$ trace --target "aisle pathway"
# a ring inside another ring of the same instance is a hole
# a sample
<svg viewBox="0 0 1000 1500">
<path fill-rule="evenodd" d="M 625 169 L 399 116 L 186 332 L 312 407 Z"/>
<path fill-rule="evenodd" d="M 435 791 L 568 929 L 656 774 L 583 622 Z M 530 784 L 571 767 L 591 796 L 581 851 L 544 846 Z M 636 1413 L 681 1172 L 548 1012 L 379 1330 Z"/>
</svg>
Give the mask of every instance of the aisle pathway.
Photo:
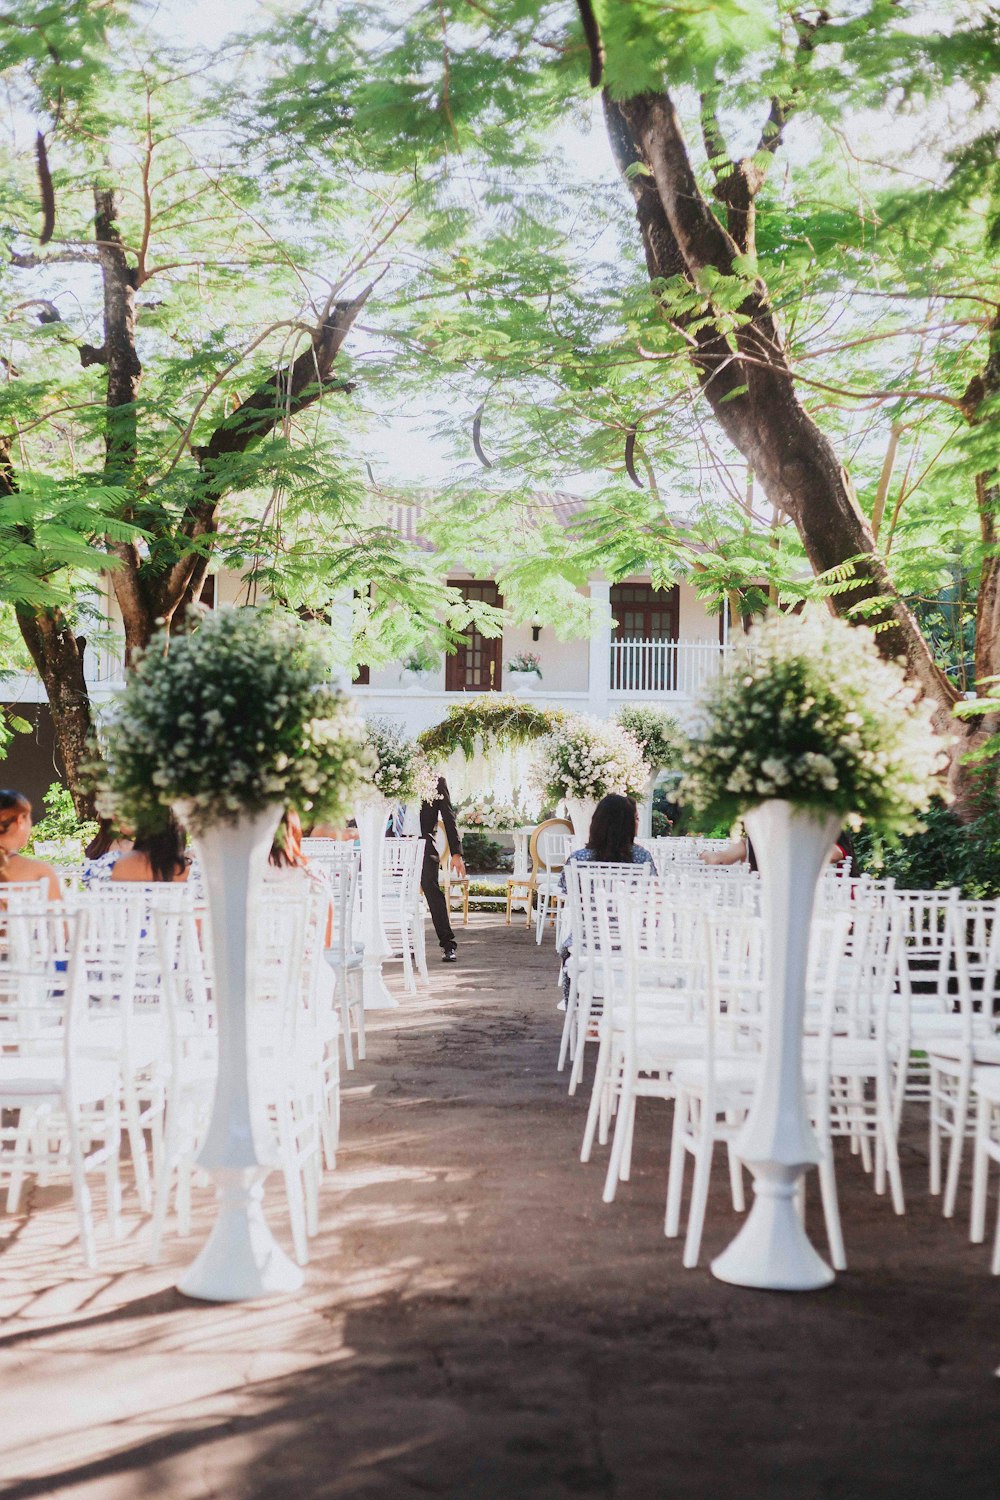
<svg viewBox="0 0 1000 1500">
<path fill-rule="evenodd" d="M 302 1297 L 256 1308 L 218 1308 L 186 1302 L 170 1286 L 197 1243 L 169 1239 L 167 1265 L 136 1271 L 144 1232 L 133 1219 L 133 1240 L 105 1255 L 99 1276 L 82 1271 L 69 1241 L 73 1223 L 62 1190 L 35 1190 L 27 1217 L 0 1221 L 0 1496 L 135 1500 L 139 1497 L 395 1500 L 432 1495 L 472 1500 L 593 1495 L 621 1500 L 930 1500 L 945 1494 L 984 1500 L 1000 1492 L 997 1432 L 1000 1284 L 987 1275 L 988 1251 L 967 1246 L 964 1197 L 955 1223 L 946 1225 L 926 1200 L 922 1136 L 908 1137 L 903 1155 L 911 1209 L 898 1221 L 847 1158 L 839 1172 L 850 1269 L 828 1293 L 799 1298 L 739 1291 L 680 1267 L 680 1245 L 662 1238 L 668 1109 L 651 1101 L 639 1118 L 633 1178 L 611 1208 L 600 1203 L 603 1163 L 578 1164 L 585 1098 L 570 1102 L 553 1067 L 558 1035 L 551 948 L 487 915 L 463 936 L 460 966 L 433 968 L 433 994 L 377 1020 L 363 1070 L 346 1078 L 340 1170 L 323 1188 L 322 1226 Z M 706 1258 L 730 1237 L 735 1219 L 720 1195 L 709 1202 Z"/>
</svg>

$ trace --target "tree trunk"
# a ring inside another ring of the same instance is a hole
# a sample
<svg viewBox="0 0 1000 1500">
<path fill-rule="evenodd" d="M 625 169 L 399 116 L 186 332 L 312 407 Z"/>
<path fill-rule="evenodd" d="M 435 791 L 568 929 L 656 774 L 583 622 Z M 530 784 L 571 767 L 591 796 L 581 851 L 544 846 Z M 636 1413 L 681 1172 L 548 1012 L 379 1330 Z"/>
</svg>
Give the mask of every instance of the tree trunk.
<svg viewBox="0 0 1000 1500">
<path fill-rule="evenodd" d="M 761 278 L 746 274 L 739 244 L 715 216 L 695 178 L 674 106 L 668 94 L 642 94 L 620 103 L 604 93 L 605 116 L 613 152 L 633 196 L 649 274 L 654 280 L 681 277 L 692 287 L 702 286 L 706 272 L 745 276 L 748 291 L 739 312 L 746 321 L 732 334 L 699 311 L 698 320 L 674 314 L 673 321 L 689 342 L 691 360 L 702 391 L 726 435 L 751 466 L 771 503 L 794 522 L 816 573 L 847 567 L 853 571 L 854 587 L 830 597 L 830 609 L 875 626 L 881 653 L 904 662 L 909 675 L 936 706 L 935 719 L 940 730 L 951 733 L 957 693 L 936 663 L 913 614 L 895 588 L 833 448 L 799 401 L 782 339 Z"/>
<path fill-rule="evenodd" d="M 84 771 L 94 753 L 93 724 L 89 694 L 84 671 L 85 638 L 75 636 L 57 611 L 17 611 L 20 631 L 45 688 L 52 716 L 57 750 L 62 760 L 76 811 L 81 820 L 97 817 L 94 792 Z"/>
</svg>

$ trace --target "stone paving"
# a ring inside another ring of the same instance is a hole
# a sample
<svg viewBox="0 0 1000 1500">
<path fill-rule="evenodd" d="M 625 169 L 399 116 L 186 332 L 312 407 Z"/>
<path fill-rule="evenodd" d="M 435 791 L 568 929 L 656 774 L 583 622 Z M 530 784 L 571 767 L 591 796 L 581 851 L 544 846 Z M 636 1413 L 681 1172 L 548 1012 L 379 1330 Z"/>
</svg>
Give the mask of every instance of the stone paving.
<svg viewBox="0 0 1000 1500">
<path fill-rule="evenodd" d="M 559 1028 L 551 949 L 493 915 L 472 918 L 457 967 L 434 966 L 432 991 L 372 1021 L 368 1062 L 345 1079 L 343 1137 L 337 1172 L 326 1179 L 305 1292 L 267 1305 L 216 1307 L 187 1302 L 172 1287 L 208 1225 L 208 1197 L 199 1198 L 193 1239 L 169 1238 L 163 1266 L 143 1267 L 146 1226 L 133 1212 L 125 1241 L 101 1248 L 101 1271 L 88 1274 L 77 1260 L 72 1212 L 62 1188 L 34 1189 L 23 1214 L 0 1222 L 0 1496 L 98 1500 L 347 1497 L 447 1496 L 467 1500 L 593 1495 L 621 1500 L 870 1500 L 999 1495 L 1000 1283 L 988 1275 L 988 1248 L 967 1245 L 967 1195 L 949 1224 L 926 1196 L 926 1145 L 917 1119 L 902 1145 L 909 1212 L 898 1220 L 846 1153 L 838 1168 L 850 1270 L 827 1292 L 802 1297 L 746 1292 L 716 1283 L 704 1267 L 737 1227 L 721 1169 L 715 1173 L 701 1269 L 687 1273 L 661 1231 L 670 1109 L 654 1100 L 640 1108 L 633 1173 L 613 1206 L 602 1205 L 603 1152 L 586 1168 L 577 1161 L 586 1097 L 569 1100 L 554 1064 Z M 269 1191 L 272 1220 L 281 1233 L 281 1195 Z"/>
</svg>

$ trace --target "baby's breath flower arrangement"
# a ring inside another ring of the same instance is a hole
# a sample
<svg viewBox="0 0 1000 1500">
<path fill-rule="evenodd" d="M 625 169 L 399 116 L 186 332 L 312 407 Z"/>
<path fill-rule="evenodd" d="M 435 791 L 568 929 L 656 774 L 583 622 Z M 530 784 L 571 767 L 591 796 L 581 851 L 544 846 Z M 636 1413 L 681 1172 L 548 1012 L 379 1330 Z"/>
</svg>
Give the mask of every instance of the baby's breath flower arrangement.
<svg viewBox="0 0 1000 1500">
<path fill-rule="evenodd" d="M 683 740 L 683 736 L 677 722 L 665 711 L 651 706 L 632 705 L 621 708 L 616 717 L 618 724 L 629 733 L 639 746 L 645 763 L 651 772 L 671 767 L 679 760 Z"/>
<path fill-rule="evenodd" d="M 370 779 L 379 793 L 388 800 L 397 803 L 416 802 L 433 799 L 437 779 L 416 742 L 408 739 L 402 731 L 388 720 L 374 717 L 367 719 L 367 744 L 374 767 Z"/>
<path fill-rule="evenodd" d="M 640 796 L 648 774 L 639 745 L 631 735 L 617 724 L 582 715 L 569 715 L 538 742 L 540 755 L 536 773 L 538 788 L 547 801 L 556 802 L 567 797 L 588 800 L 601 798 L 610 793 L 621 793 L 632 796 Z"/>
<path fill-rule="evenodd" d="M 918 814 L 926 808 L 945 760 L 944 746 L 931 726 L 931 705 L 918 701 L 901 668 L 880 658 L 871 631 L 817 614 L 798 617 L 775 615 L 754 629 L 745 660 L 710 685 L 702 702 L 702 725 L 684 755 L 685 773 L 679 795 L 703 823 L 728 822 L 768 799 L 782 799 L 824 814 L 835 812 L 853 827 L 863 822 L 890 832 L 905 832 L 916 826 Z"/>
<path fill-rule="evenodd" d="M 263 610 L 223 608 L 206 615 L 190 634 L 155 637 L 132 671 L 108 728 L 107 761 L 110 777 L 110 805 L 130 825 L 157 826 L 174 803 L 185 803 L 184 824 L 195 834 L 210 826 L 260 812 L 270 806 L 295 807 L 305 822 L 335 818 L 347 811 L 352 787 L 370 771 L 362 723 L 349 699 L 328 685 L 326 657 L 316 637 L 296 619 Z"/>
</svg>

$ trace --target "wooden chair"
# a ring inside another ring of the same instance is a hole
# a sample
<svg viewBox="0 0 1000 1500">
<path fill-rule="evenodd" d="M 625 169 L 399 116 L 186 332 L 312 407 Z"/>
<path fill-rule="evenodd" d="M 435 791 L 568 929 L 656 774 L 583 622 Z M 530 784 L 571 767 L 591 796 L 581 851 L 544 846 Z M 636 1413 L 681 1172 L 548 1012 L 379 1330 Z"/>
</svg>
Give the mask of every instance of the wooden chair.
<svg viewBox="0 0 1000 1500">
<path fill-rule="evenodd" d="M 554 888 L 564 861 L 562 857 L 553 858 L 551 850 L 546 847 L 554 838 L 558 838 L 560 851 L 565 847 L 562 841 L 567 837 L 572 837 L 572 824 L 566 819 L 552 818 L 544 821 L 535 828 L 529 844 L 530 875 L 525 888 L 528 896 L 527 905 L 526 926 L 530 928 L 532 917 L 532 901 L 537 899 L 541 918 L 535 938 L 540 942 L 545 916 L 541 908 L 551 909 L 554 921 L 560 903 Z"/>
<path fill-rule="evenodd" d="M 441 882 L 443 887 L 446 905 L 449 912 L 461 910 L 462 914 L 463 926 L 469 926 L 469 908 L 470 878 L 467 873 L 459 878 L 451 868 L 451 853 L 447 838 L 442 829 L 438 835 L 441 841 L 440 850 Z M 457 889 L 459 896 L 459 906 L 453 905 L 452 892 Z"/>
</svg>

